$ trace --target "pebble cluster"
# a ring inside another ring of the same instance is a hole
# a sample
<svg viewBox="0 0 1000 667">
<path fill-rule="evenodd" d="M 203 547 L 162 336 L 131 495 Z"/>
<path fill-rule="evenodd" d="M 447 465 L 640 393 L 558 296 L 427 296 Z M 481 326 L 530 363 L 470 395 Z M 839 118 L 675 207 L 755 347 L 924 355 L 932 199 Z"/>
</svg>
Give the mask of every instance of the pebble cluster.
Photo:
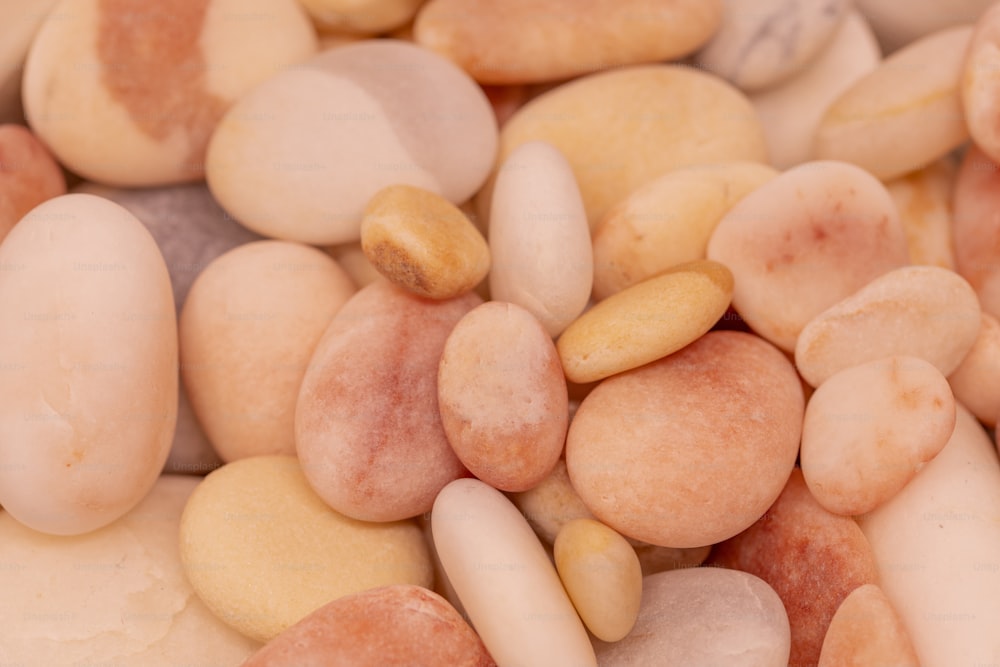
<svg viewBox="0 0 1000 667">
<path fill-rule="evenodd" d="M 1000 413 L 1000 4 L 988 0 L 267 0 L 6 0 L 0 4 L 0 655 L 0 667 L 394 667 L 663 667 L 983 667 L 1000 663 L 1000 464 L 994 432 Z"/>
</svg>

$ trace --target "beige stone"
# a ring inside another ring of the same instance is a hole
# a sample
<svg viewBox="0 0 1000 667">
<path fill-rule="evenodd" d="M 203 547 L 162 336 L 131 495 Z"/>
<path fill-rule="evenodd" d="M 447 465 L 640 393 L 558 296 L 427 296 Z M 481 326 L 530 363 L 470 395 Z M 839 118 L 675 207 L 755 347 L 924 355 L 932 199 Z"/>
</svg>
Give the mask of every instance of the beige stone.
<svg viewBox="0 0 1000 667">
<path fill-rule="evenodd" d="M 337 30 L 349 33 L 372 35 L 389 31 L 402 26 L 412 19 L 425 0 L 298 0 L 317 24 L 325 30 Z"/>
<path fill-rule="evenodd" d="M 421 529 L 412 522 L 371 523 L 356 521 L 331 510 L 310 488 L 295 457 L 263 456 L 243 459 L 223 466 L 204 479 L 186 503 L 180 525 L 180 550 L 184 574 L 196 592 L 219 619 L 246 636 L 265 643 L 322 606 L 342 596 L 387 584 L 411 584 L 429 587 L 432 582 L 432 566 Z"/>
<path fill-rule="evenodd" d="M 954 217 L 952 201 L 957 171 L 955 161 L 950 157 L 945 157 L 922 169 L 892 180 L 886 183 L 886 188 L 896 203 L 907 239 L 910 259 L 913 264 L 937 266 L 953 270 L 956 268 L 952 229 Z"/>
<path fill-rule="evenodd" d="M 30 130 L 20 125 L 6 124 L 0 126 L 0 242 L 17 222 L 36 206 L 54 197 L 66 194 L 66 184 L 62 171 L 49 152 Z"/>
<path fill-rule="evenodd" d="M 814 387 L 842 369 L 893 355 L 913 356 L 931 362 L 945 377 L 954 371 L 971 348 L 979 333 L 981 320 L 979 304 L 974 291 L 962 277 L 946 269 L 927 266 L 912 266 L 893 270 L 877 278 L 854 293 L 816 316 L 803 329 L 795 349 L 795 362 L 801 376 Z"/>
<path fill-rule="evenodd" d="M 844 163 L 830 161 L 805 163 L 784 172 L 742 199 L 720 220 L 708 244 L 707 257 L 728 267 L 734 275 L 733 307 L 755 332 L 786 351 L 793 350 L 801 329 L 819 313 L 858 290 L 875 277 L 908 263 L 906 239 L 894 203 L 881 183 L 860 168 Z"/>
<path fill-rule="evenodd" d="M 926 462 L 934 458 L 946 444 L 955 427 L 955 399 L 946 379 L 931 363 L 915 357 L 893 356 L 850 367 L 835 374 L 821 384 L 811 396 L 805 412 L 800 457 L 803 476 L 814 498 L 829 512 L 846 515 L 860 515 L 875 509 L 902 489 Z"/>
<path fill-rule="evenodd" d="M 778 172 L 765 165 L 749 162 L 732 162 L 674 169 L 640 188 L 609 210 L 600 222 L 593 236 L 594 274 L 593 297 L 600 300 L 677 265 L 705 258 L 709 238 L 723 215 L 739 200 L 775 176 Z"/>
<path fill-rule="evenodd" d="M 359 241 L 325 247 L 325 251 L 345 270 L 358 288 L 362 288 L 378 280 L 383 280 L 384 278 L 366 257 Z"/>
<path fill-rule="evenodd" d="M 639 612 L 642 592 L 642 573 L 638 557 L 626 539 L 600 522 L 588 519 L 578 519 L 563 526 L 554 542 L 554 559 L 560 579 L 581 618 L 594 636 L 603 641 L 614 642 L 623 638 L 632 630 Z"/>
<path fill-rule="evenodd" d="M 959 366 L 947 378 L 956 399 L 988 427 L 994 427 L 1000 408 L 1000 386 L 995 379 L 1000 376 L 1000 322 L 993 316 L 983 313 L 979 334 L 974 344 Z"/>
<path fill-rule="evenodd" d="M 486 277 L 490 266 L 489 249 L 483 236 L 458 208 L 439 195 L 412 186 L 394 185 L 379 191 L 367 204 L 361 226 L 361 242 L 363 251 L 376 270 L 394 283 L 419 295 L 436 299 L 450 298 L 471 290 Z"/>
<path fill-rule="evenodd" d="M 958 272 L 976 289 L 983 311 L 1000 318 L 1000 247 L 994 242 L 1000 232 L 1000 217 L 994 214 L 1000 204 L 1000 165 L 990 159 L 973 144 L 966 153 L 955 182 L 953 230 L 956 265 Z"/>
<path fill-rule="evenodd" d="M 817 667 L 870 667 L 876 665 L 891 665 L 895 667 L 920 667 L 920 663 L 915 653 L 908 634 L 901 620 L 882 590 L 875 584 L 867 584 L 857 588 L 847 596 L 835 613 L 823 642 Z"/>
<path fill-rule="evenodd" d="M 841 160 L 857 164 L 881 179 L 888 180 L 923 167 L 958 147 L 969 138 L 961 105 L 960 84 L 965 53 L 972 33 L 972 27 L 959 27 L 940 31 L 916 41 L 888 57 L 872 72 L 854 84 L 829 107 L 817 131 L 814 152 L 816 159 Z"/>
<path fill-rule="evenodd" d="M 58 0 L 10 0 L 0 5 L 0 123 L 23 123 L 23 112 L 21 92 L 24 63 L 32 41 L 50 9 L 55 5 Z"/>
<path fill-rule="evenodd" d="M 708 331 L 727 309 L 733 292 L 733 276 L 725 266 L 708 259 L 677 265 L 654 277 L 632 286 L 600 302 L 573 322 L 559 338 L 557 346 L 566 376 L 569 380 L 579 383 L 595 381 L 638 367 L 669 355 L 692 343 Z"/>
</svg>

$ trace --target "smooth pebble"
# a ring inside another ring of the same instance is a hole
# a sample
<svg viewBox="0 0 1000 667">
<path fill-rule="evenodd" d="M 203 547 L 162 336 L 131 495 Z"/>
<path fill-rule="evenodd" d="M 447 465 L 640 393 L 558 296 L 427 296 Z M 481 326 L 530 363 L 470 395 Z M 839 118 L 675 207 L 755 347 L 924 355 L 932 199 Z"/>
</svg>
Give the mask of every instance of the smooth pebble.
<svg viewBox="0 0 1000 667">
<path fill-rule="evenodd" d="M 14 225 L 32 209 L 48 200 L 66 193 L 66 183 L 60 167 L 46 148 L 30 130 L 20 125 L 6 124 L 0 126 L 0 242 L 4 239 Z"/>
<path fill-rule="evenodd" d="M 955 162 L 950 156 L 941 159 L 922 169 L 892 180 L 886 183 L 886 188 L 896 203 L 906 235 L 911 264 L 937 266 L 952 270 L 956 269 L 953 235 L 953 196 L 957 170 Z"/>
<path fill-rule="evenodd" d="M 374 35 L 390 31 L 405 25 L 416 15 L 424 0 L 298 0 L 319 27 L 326 31 L 335 30 L 351 34 Z"/>
<path fill-rule="evenodd" d="M 824 639 L 817 667 L 870 667 L 880 665 L 891 665 L 895 667 L 920 667 L 920 663 L 915 653 L 907 631 L 898 615 L 883 591 L 876 584 L 867 584 L 857 588 L 847 596 L 835 613 Z"/>
<path fill-rule="evenodd" d="M 961 81 L 961 97 L 965 120 L 970 134 L 976 146 L 994 160 L 1000 160 L 1000 134 L 996 119 L 1000 111 L 1000 79 L 997 75 L 997 70 L 1000 65 L 1000 5 L 994 4 L 978 18 L 965 57 Z"/>
<path fill-rule="evenodd" d="M 972 347 L 959 366 L 947 377 L 956 399 L 988 427 L 994 427 L 1000 408 L 1000 384 L 996 380 L 1000 375 L 1000 322 L 991 315 L 983 313 L 979 334 Z"/>
<path fill-rule="evenodd" d="M 1000 246 L 995 242 L 1000 234 L 1000 217 L 995 213 L 1000 205 L 1000 164 L 991 160 L 973 144 L 965 154 L 955 182 L 954 199 L 953 236 L 957 271 L 976 289 L 983 311 L 1000 318 Z"/>
</svg>

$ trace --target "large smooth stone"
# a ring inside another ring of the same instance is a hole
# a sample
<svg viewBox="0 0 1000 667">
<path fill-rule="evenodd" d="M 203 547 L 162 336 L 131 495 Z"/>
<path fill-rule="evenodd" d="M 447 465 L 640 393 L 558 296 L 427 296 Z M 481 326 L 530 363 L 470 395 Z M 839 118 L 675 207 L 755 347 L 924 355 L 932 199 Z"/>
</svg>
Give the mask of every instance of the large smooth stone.
<svg viewBox="0 0 1000 667">
<path fill-rule="evenodd" d="M 720 76 L 746 91 L 760 90 L 774 85 L 805 68 L 830 42 L 851 6 L 849 0 L 791 0 L 725 0 L 721 24 L 708 42 L 695 57 L 696 65 Z"/>
<path fill-rule="evenodd" d="M 857 164 L 880 179 L 888 180 L 923 167 L 958 147 L 969 138 L 961 105 L 960 84 L 965 53 L 972 33 L 972 27 L 961 27 L 941 31 L 917 41 L 886 58 L 876 69 L 853 85 L 829 106 L 817 130 L 813 155 L 819 160 L 840 160 Z"/>
<path fill-rule="evenodd" d="M 787 667 L 790 647 L 789 620 L 781 601 L 773 589 L 761 579 L 743 572 L 718 568 L 691 568 L 644 577 L 643 581 L 642 606 L 633 632 L 623 640 L 612 644 L 595 642 L 601 667 L 689 667 L 695 665 L 725 665 L 729 667 Z"/>
<path fill-rule="evenodd" d="M 864 584 L 877 583 L 879 572 L 871 546 L 853 519 L 829 513 L 811 496 L 800 471 L 796 468 L 778 499 L 762 518 L 746 531 L 714 548 L 710 560 L 714 565 L 742 570 L 758 576 L 774 588 L 787 611 L 791 629 L 791 649 L 789 665 L 799 666 L 816 665 L 828 627 L 836 611 L 850 592 Z"/>
<path fill-rule="evenodd" d="M 866 584 L 852 591 L 840 606 L 832 619 L 821 649 L 818 667 L 870 667 L 878 665 L 891 665 L 895 667 L 919 667 L 920 663 L 914 651 L 911 641 L 899 616 L 881 589 L 873 584 Z"/>
<path fill-rule="evenodd" d="M 802 328 L 819 313 L 858 290 L 875 277 L 908 263 L 906 239 L 894 203 L 880 182 L 858 167 L 840 162 L 810 162 L 788 170 L 744 197 L 721 219 L 708 244 L 707 257 L 728 267 L 734 276 L 733 306 L 754 331 L 786 351 L 793 350 Z"/>
<path fill-rule="evenodd" d="M 14 225 L 36 206 L 48 200 L 66 193 L 66 183 L 60 167 L 49 152 L 30 130 L 20 125 L 6 124 L 0 126 L 0 242 L 4 239 Z"/>
<path fill-rule="evenodd" d="M 295 454 L 294 416 L 300 386 L 313 352 L 335 314 L 355 292 L 354 284 L 336 262 L 321 250 L 292 242 L 265 240 L 239 246 L 214 259 L 197 278 L 188 296 L 179 323 L 181 374 L 193 408 L 220 457 L 226 461 L 267 454 Z"/>
<path fill-rule="evenodd" d="M 593 255 L 589 228 L 580 192 L 569 164 L 559 150 L 545 142 L 535 141 L 521 145 L 511 153 L 500 167 L 493 192 L 489 231 L 489 245 L 493 263 L 488 282 L 492 298 L 522 306 L 538 319 L 552 337 L 560 334 L 587 306 L 593 279 Z"/>
<path fill-rule="evenodd" d="M 34 40 L 24 69 L 23 93 L 27 121 L 67 168 L 90 180 L 121 186 L 153 186 L 203 179 L 205 154 L 209 139 L 226 110 L 253 87 L 277 71 L 316 53 L 316 35 L 303 9 L 293 0 L 163 0 L 153 5 L 138 5 L 132 0 L 64 0 L 53 8 Z"/>
<path fill-rule="evenodd" d="M 484 94 L 466 74 L 440 56 L 404 41 L 368 40 L 330 50 L 293 68 L 285 69 L 242 97 L 219 122 L 206 155 L 206 175 L 210 189 L 225 209 L 246 226 L 266 236 L 315 244 L 332 244 L 358 240 L 365 205 L 381 188 L 400 183 L 436 192 L 457 205 L 471 197 L 486 179 L 496 154 L 497 128 L 493 112 Z"/>
<path fill-rule="evenodd" d="M 837 373 L 821 384 L 811 396 L 805 412 L 800 457 L 804 478 L 814 498 L 829 511 L 845 515 L 857 515 L 869 512 L 889 499 L 909 482 L 922 466 L 939 453 L 951 436 L 955 423 L 955 399 L 945 377 L 929 362 L 914 357 L 894 356 L 850 367 Z"/>
<path fill-rule="evenodd" d="M 735 332 L 712 332 L 667 358 L 603 381 L 583 400 L 569 429 L 565 459 L 572 484 L 589 509 L 602 521 L 627 536 L 655 544 L 676 547 L 705 546 L 731 537 L 754 523 L 776 499 L 793 468 L 798 451 L 804 405 L 801 386 L 790 363 L 779 350 L 753 335 Z"/>
<path fill-rule="evenodd" d="M 597 667 L 593 649 L 585 629 L 544 549 L 517 508 L 498 491 L 478 480 L 461 478 L 445 486 L 435 501 L 431 517 L 434 542 L 445 571 L 478 633 L 492 656 L 500 667 L 520 665 L 544 665 L 554 667 Z"/>
<path fill-rule="evenodd" d="M 937 266 L 952 270 L 956 270 L 953 236 L 954 213 L 953 200 L 957 170 L 957 166 L 953 157 L 947 156 L 922 169 L 889 181 L 885 185 L 897 206 L 906 235 L 911 264 Z"/>
<path fill-rule="evenodd" d="M 160 477 L 142 502 L 114 523 L 86 535 L 57 537 L 38 533 L 18 523 L 8 514 L 0 511 L 0 584 L 4 591 L 4 604 L 0 605 L 0 659 L 4 664 L 28 667 L 75 667 L 81 665 L 119 665 L 123 667 L 175 667 L 179 665 L 236 665 L 260 645 L 225 626 L 201 601 L 183 575 L 178 547 L 178 529 L 184 504 L 197 485 L 196 478 L 167 475 Z"/>
<path fill-rule="evenodd" d="M 371 589 L 342 597 L 318 609 L 272 640 L 245 662 L 240 667 L 408 667 L 415 665 L 426 667 L 489 667 L 495 664 L 473 629 L 445 599 L 422 587 L 410 585 L 393 585 Z"/>
<path fill-rule="evenodd" d="M 959 407 L 955 431 L 946 447 L 894 498 L 860 520 L 860 526 L 871 543 L 881 576 L 881 587 L 900 616 L 912 641 L 922 667 L 972 667 L 996 662 L 1000 656 L 995 620 L 1000 617 L 1000 495 L 1000 468 L 994 443 L 965 408 Z"/>
<path fill-rule="evenodd" d="M 959 366 L 947 377 L 956 399 L 988 427 L 994 427 L 1000 408 L 1000 383 L 996 382 L 996 378 L 1000 377 L 1000 322 L 991 315 L 983 313 L 980 330 L 975 342 Z"/>
<path fill-rule="evenodd" d="M 489 84 L 517 84 L 568 79 L 597 70 L 677 59 L 697 49 L 716 31 L 723 17 L 721 0 L 620 0 L 610 3 L 599 0 L 509 0 L 503 3 L 491 3 L 478 0 L 431 0 L 420 12 L 414 27 L 415 41 L 457 63 L 479 82 Z"/>
<path fill-rule="evenodd" d="M 204 479 L 186 504 L 180 524 L 180 549 L 184 574 L 200 597 L 219 619 L 248 637 L 267 642 L 333 599 L 391 583 L 431 586 L 433 575 L 427 546 L 420 528 L 412 522 L 370 523 L 355 521 L 329 508 L 308 486 L 297 459 L 287 456 L 265 456 L 242 459 L 219 468 Z"/>
<path fill-rule="evenodd" d="M 638 188 L 671 169 L 689 165 L 745 160 L 766 163 L 766 147 L 759 119 L 746 98 L 738 90 L 714 76 L 678 65 L 651 65 L 594 74 L 563 84 L 531 100 L 513 115 L 501 130 L 498 166 L 521 144 L 540 139 L 552 144 L 567 158 L 577 180 L 592 231 L 610 208 Z M 480 212 L 489 212 L 489 185 L 481 198 Z"/>
<path fill-rule="evenodd" d="M 74 194 L 55 198 L 38 207 L 17 224 L 0 246 L 0 375 L 0 503 L 13 516 L 33 529 L 56 534 L 79 534 L 105 526 L 135 506 L 152 487 L 169 453 L 177 412 L 177 340 L 174 306 L 167 268 L 153 238 L 138 220 L 118 205 L 91 195 Z"/>
<path fill-rule="evenodd" d="M 974 344 L 980 330 L 981 314 L 975 292 L 962 277 L 949 270 L 931 266 L 911 266 L 894 270 L 877 278 L 854 293 L 816 316 L 803 329 L 795 349 L 795 362 L 801 376 L 813 386 L 818 386 L 834 374 L 849 367 L 894 355 L 907 355 L 930 361 L 945 377 L 954 371 Z"/>
<path fill-rule="evenodd" d="M 1000 216 L 996 215 L 1000 202 L 1000 164 L 991 160 L 973 144 L 966 152 L 955 183 L 953 229 L 956 265 L 958 272 L 976 289 L 983 311 L 1000 318 L 1000 246 L 995 242 L 1000 234 Z"/>
<path fill-rule="evenodd" d="M 383 280 L 360 290 L 336 315 L 315 349 L 302 382 L 295 415 L 296 450 L 310 484 L 329 506 L 350 517 L 368 521 L 395 521 L 430 511 L 436 495 L 448 483 L 466 473 L 451 447 L 443 427 L 438 406 L 437 374 L 448 335 L 463 316 L 482 302 L 473 292 L 444 302 L 419 298 Z"/>
</svg>

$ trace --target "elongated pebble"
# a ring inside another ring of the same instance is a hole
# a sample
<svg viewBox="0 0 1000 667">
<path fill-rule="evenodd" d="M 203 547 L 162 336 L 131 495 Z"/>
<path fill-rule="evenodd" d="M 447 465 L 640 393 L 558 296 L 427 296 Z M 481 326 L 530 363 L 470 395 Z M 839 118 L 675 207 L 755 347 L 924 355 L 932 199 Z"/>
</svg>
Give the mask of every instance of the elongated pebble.
<svg viewBox="0 0 1000 667">
<path fill-rule="evenodd" d="M 630 287 L 602 301 L 575 320 L 560 336 L 557 346 L 566 377 L 573 382 L 582 383 L 595 381 L 644 365 L 673 353 L 698 339 L 726 312 L 733 292 L 733 275 L 724 265 L 708 260 L 699 260 L 673 267 L 662 273 Z"/>
<path fill-rule="evenodd" d="M 616 643 L 595 642 L 600 665 L 610 667 L 687 667 L 693 665 L 725 665 L 735 667 L 787 667 L 790 647 L 789 620 L 781 601 L 773 589 L 758 577 L 734 570 L 718 568 L 689 568 L 645 577 L 643 581 L 642 604 L 634 630 L 628 637 Z"/>
<path fill-rule="evenodd" d="M 21 125 L 5 124 L 0 126 L 0 242 L 7 235 L 12 227 L 34 207 L 54 197 L 66 194 L 66 183 L 60 167 L 46 148 L 31 131 Z"/>
<path fill-rule="evenodd" d="M 893 355 L 908 355 L 927 360 L 946 376 L 955 370 L 972 347 L 979 333 L 981 320 L 979 303 L 974 291 L 962 277 L 949 270 L 931 266 L 911 266 L 894 270 L 872 281 L 853 294 L 819 314 L 803 329 L 795 349 L 795 362 L 801 376 L 815 387 L 842 369 Z"/>
<path fill-rule="evenodd" d="M 447 574 L 480 637 L 499 666 L 540 665 L 575 667 L 596 666 L 596 659 L 587 633 L 543 547 L 517 508 L 499 492 L 478 480 L 461 478 L 447 485 L 435 500 L 432 515 L 432 530 L 437 551 Z"/>
<path fill-rule="evenodd" d="M 800 458 L 803 476 L 814 498 L 829 511 L 845 515 L 857 515 L 869 512 L 893 496 L 917 473 L 921 466 L 938 454 L 951 436 L 955 423 L 955 399 L 946 379 L 931 363 L 915 357 L 892 356 L 842 370 L 823 382 L 812 395 L 805 411 Z"/>
<path fill-rule="evenodd" d="M 877 585 L 867 584 L 857 588 L 847 596 L 835 613 L 824 639 L 817 667 L 868 667 L 876 665 L 891 665 L 895 667 L 919 667 L 920 663 L 915 653 L 908 633 L 897 613 L 883 591 Z"/>
<path fill-rule="evenodd" d="M 1000 80 L 996 74 L 1000 64 L 1000 8 L 995 4 L 978 16 L 964 61 L 961 82 L 962 107 L 968 130 L 975 144 L 994 160 L 1000 160 L 1000 132 L 995 119 L 1000 112 Z"/>
<path fill-rule="evenodd" d="M 955 160 L 950 156 L 941 159 L 922 169 L 892 180 L 886 183 L 886 188 L 896 203 L 907 239 L 910 258 L 912 264 L 938 266 L 956 271 L 955 252 L 953 237 L 954 213 L 953 200 L 957 170 Z"/>
<path fill-rule="evenodd" d="M 734 276 L 733 306 L 755 332 L 786 351 L 792 351 L 801 330 L 813 317 L 851 294 L 881 274 L 909 263 L 906 240 L 895 205 L 882 184 L 862 169 L 844 162 L 808 162 L 786 171 L 743 198 L 721 219 L 708 244 L 707 257 L 728 267 Z"/>
<path fill-rule="evenodd" d="M 309 487 L 294 456 L 264 456 L 247 458 L 225 465 L 206 477 L 187 501 L 180 523 L 180 551 L 185 575 L 201 599 L 224 622 L 246 636 L 265 643 L 327 603 L 345 595 L 388 584 L 411 584 L 430 587 L 433 569 L 421 529 L 413 522 L 369 523 L 352 520 L 329 508 Z"/>
<path fill-rule="evenodd" d="M 443 301 L 422 299 L 384 281 L 378 281 L 359 291 L 336 315 L 316 347 L 303 379 L 295 413 L 295 448 L 311 487 L 334 509 L 353 518 L 370 521 L 394 521 L 429 512 L 439 490 L 466 472 L 447 440 L 438 408 L 437 372 L 447 337 L 464 315 L 482 302 L 474 293 Z"/>
<path fill-rule="evenodd" d="M 297 667 L 408 667 L 414 665 L 425 667 L 491 667 L 495 665 L 476 633 L 451 605 L 437 594 L 420 586 L 400 584 L 370 589 L 340 598 L 321 607 L 276 637 L 243 663 L 242 667 L 285 667 L 293 664 Z"/>
<path fill-rule="evenodd" d="M 965 154 L 955 184 L 953 229 L 955 254 L 957 271 L 976 289 L 983 311 L 1000 318 L 1000 246 L 994 241 L 1000 234 L 1000 217 L 994 214 L 1000 204 L 1000 164 L 991 160 L 973 144 Z"/>
<path fill-rule="evenodd" d="M 995 380 L 1000 374 L 1000 322 L 993 316 L 983 313 L 979 334 L 974 344 L 959 366 L 947 378 L 957 400 L 968 409 L 982 422 L 989 427 L 995 426 L 997 417 L 1000 412 L 1000 386 Z"/>
<path fill-rule="evenodd" d="M 177 338 L 173 300 L 167 268 L 153 238 L 140 222 L 120 206 L 91 195 L 71 194 L 47 201 L 18 222 L 0 247 L 0 322 L 0 362 L 5 370 L 0 376 L 0 503 L 12 516 L 35 530 L 57 534 L 80 534 L 105 526 L 135 506 L 153 486 L 169 453 L 177 414 Z"/>
<path fill-rule="evenodd" d="M 972 32 L 972 27 L 964 26 L 940 31 L 912 43 L 887 58 L 876 69 L 849 88 L 828 108 L 815 135 L 814 157 L 821 160 L 841 160 L 857 164 L 881 179 L 888 180 L 923 167 L 958 147 L 969 138 L 961 103 L 960 87 L 965 54 Z"/>
<path fill-rule="evenodd" d="M 780 351 L 754 335 L 735 332 L 711 332 L 670 357 L 602 381 L 583 401 L 569 429 L 565 458 L 572 485 L 596 517 L 622 534 L 657 545 L 695 548 L 728 539 L 754 523 L 779 496 L 797 457 L 804 404 L 800 384 L 790 363 Z"/>
</svg>

